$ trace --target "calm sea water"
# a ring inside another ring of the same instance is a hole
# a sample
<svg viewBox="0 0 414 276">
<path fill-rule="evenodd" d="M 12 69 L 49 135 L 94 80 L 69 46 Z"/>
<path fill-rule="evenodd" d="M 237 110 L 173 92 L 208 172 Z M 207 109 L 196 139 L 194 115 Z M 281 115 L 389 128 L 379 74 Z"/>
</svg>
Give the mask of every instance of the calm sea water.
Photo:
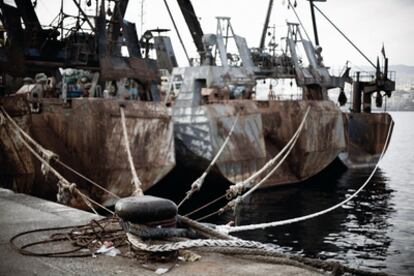
<svg viewBox="0 0 414 276">
<path fill-rule="evenodd" d="M 414 112 L 397 112 L 392 114 L 395 124 L 394 131 L 390 146 L 377 172 L 366 189 L 361 192 L 358 197 L 343 207 L 320 217 L 303 222 L 285 226 L 239 234 L 243 238 L 273 243 L 279 246 L 286 252 L 324 259 L 339 261 L 353 267 L 375 271 L 381 271 L 396 275 L 414 275 Z M 341 201 L 360 188 L 372 170 L 363 170 L 353 171 L 349 170 L 344 172 L 326 173 L 304 183 L 276 188 L 257 192 L 244 203 L 237 214 L 237 219 L 240 224 L 246 224 L 287 219 L 312 213 L 329 207 Z"/>
</svg>

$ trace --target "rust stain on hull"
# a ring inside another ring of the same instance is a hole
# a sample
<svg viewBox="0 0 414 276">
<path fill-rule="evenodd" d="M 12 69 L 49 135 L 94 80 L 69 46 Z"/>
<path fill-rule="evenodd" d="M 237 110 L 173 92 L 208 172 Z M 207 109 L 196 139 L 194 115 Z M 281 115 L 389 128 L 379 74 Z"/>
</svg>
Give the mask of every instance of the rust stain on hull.
<svg viewBox="0 0 414 276">
<path fill-rule="evenodd" d="M 341 151 L 345 149 L 345 144 L 342 115 L 333 102 L 329 101 L 261 101 L 257 103 L 262 116 L 266 146 L 267 160 L 269 160 L 279 153 L 288 142 L 298 128 L 308 107 L 311 107 L 309 115 L 301 134 L 294 148 L 278 170 L 269 179 L 265 184 L 264 187 L 303 181 L 315 175 L 327 167 L 338 155 Z"/>
<path fill-rule="evenodd" d="M 227 135 L 237 114 L 237 104 L 245 108 L 240 118 L 239 125 L 222 155 L 218 160 L 215 171 L 231 182 L 235 183 L 246 179 L 261 168 L 265 163 L 279 153 L 288 142 L 299 126 L 308 107 L 312 107 L 307 121 L 295 147 L 276 173 L 265 183 L 264 187 L 303 181 L 325 169 L 345 148 L 345 143 L 342 114 L 332 101 L 259 101 L 241 100 L 217 104 L 206 105 L 195 107 L 187 107 L 188 112 L 175 108 L 181 111 L 174 116 L 175 135 L 177 140 L 177 158 L 186 165 L 203 171 L 214 157 Z M 199 127 L 204 122 L 203 133 L 198 133 L 194 129 Z"/>
<path fill-rule="evenodd" d="M 393 121 L 391 115 L 387 113 L 343 113 L 344 121 L 344 126 L 347 145 L 347 150 L 343 153 L 341 153 L 340 158 L 345 165 L 350 168 L 367 167 L 371 167 L 376 165 L 378 161 L 384 146 L 388 147 L 390 141 L 385 145 L 388 132 L 390 126 Z"/>
<path fill-rule="evenodd" d="M 61 99 L 40 99 L 42 110 L 40 114 L 32 114 L 30 127 L 33 138 L 39 142 L 42 146 L 57 153 L 62 161 L 114 193 L 122 197 L 130 195 L 132 191 L 131 174 L 123 141 L 121 120 L 119 108 L 120 101 L 116 100 L 87 98 L 83 99 L 73 99 L 70 105 L 64 105 Z M 175 166 L 173 124 L 167 109 L 160 104 L 148 102 L 124 101 L 127 128 L 133 157 L 136 169 L 145 191 L 155 184 Z M 89 184 L 60 166 L 56 164 L 57 169 L 70 181 L 77 183 L 80 189 L 96 200 L 105 204 L 112 204 L 110 196 Z M 46 180 L 39 172 L 40 163 L 36 161 L 36 185 L 39 193 L 45 194 L 55 190 L 56 183 L 52 179 Z M 81 202 L 73 202 L 74 207 L 85 207 Z"/>
<path fill-rule="evenodd" d="M 30 152 L 20 141 L 13 131 L 7 128 L 4 123 L 0 128 L 0 186 L 12 189 L 15 191 L 23 193 L 31 193 L 33 189 L 33 183 L 35 175 L 34 161 Z M 0 106 L 4 107 L 10 115 L 23 130 L 30 132 L 31 119 L 29 106 L 23 94 L 15 97 L 6 97 L 0 98 Z"/>
<path fill-rule="evenodd" d="M 214 104 L 191 107 L 174 108 L 173 115 L 174 120 L 175 136 L 177 140 L 177 154 L 178 162 L 182 162 L 185 166 L 195 168 L 201 171 L 205 170 L 224 142 L 238 114 L 241 113 L 233 134 L 221 155 L 217 161 L 215 171 L 220 174 L 233 183 L 244 180 L 264 165 L 266 153 L 263 137 L 261 118 L 254 103 L 250 101 L 241 101 L 232 101 L 225 104 Z"/>
</svg>

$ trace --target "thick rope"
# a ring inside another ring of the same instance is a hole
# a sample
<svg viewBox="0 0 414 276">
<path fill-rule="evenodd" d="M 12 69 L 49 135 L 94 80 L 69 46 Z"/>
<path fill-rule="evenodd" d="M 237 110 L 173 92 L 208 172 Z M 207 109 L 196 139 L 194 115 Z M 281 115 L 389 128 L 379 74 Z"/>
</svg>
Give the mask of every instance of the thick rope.
<svg viewBox="0 0 414 276">
<path fill-rule="evenodd" d="M 235 210 L 240 203 L 250 194 L 258 188 L 277 170 L 287 157 L 290 153 L 296 143 L 297 139 L 298 139 L 299 135 L 295 137 L 294 143 L 291 144 L 288 150 L 288 151 L 273 169 L 258 183 L 248 192 L 230 201 L 223 207 L 216 211 L 197 219 L 197 221 L 202 221 L 212 216 L 217 214 L 221 214 L 228 210 Z M 240 193 L 245 190 L 243 186 L 239 186 L 239 188 L 241 187 L 244 189 L 240 189 L 236 192 Z M 226 195 L 227 199 L 229 199 L 230 198 Z M 235 194 L 237 193 L 232 192 Z"/>
<path fill-rule="evenodd" d="M 222 233 L 219 232 L 214 229 L 203 224 L 183 216 L 179 216 L 179 218 L 180 222 L 184 224 L 189 228 L 193 229 L 207 237 L 211 239 L 237 239 L 236 237 Z"/>
<path fill-rule="evenodd" d="M 240 112 L 239 112 L 225 140 L 219 150 L 214 157 L 207 168 L 199 178 L 192 183 L 191 188 L 186 194 L 185 198 L 178 204 L 178 208 L 196 192 L 200 190 L 204 182 L 206 177 L 210 171 L 212 169 L 224 150 L 230 139 L 233 133 L 238 122 L 240 116 Z"/>
<path fill-rule="evenodd" d="M 298 128 L 294 134 L 288 142 L 280 152 L 273 158 L 266 163 L 262 168 L 252 175 L 247 179 L 234 185 L 231 185 L 226 192 L 226 194 L 219 197 L 200 207 L 185 215 L 185 216 L 189 216 L 197 212 L 210 206 L 225 197 L 229 200 L 244 192 L 248 188 L 263 184 L 280 166 L 289 154 L 293 147 L 291 143 L 295 144 L 304 126 L 304 124 L 310 111 L 310 107 L 309 106 Z M 272 171 L 265 176 L 264 180 L 260 181 L 258 184 L 252 185 L 252 181 L 265 171 L 269 169 L 269 167 L 273 166 L 274 164 L 287 149 L 288 153 L 283 156 L 281 160 Z M 219 213 L 222 213 L 226 207 L 222 207 L 221 209 L 200 218 L 196 221 L 200 221 Z M 231 207 L 235 207 L 234 202 L 229 205 L 234 205 Z M 256 187 L 252 192 L 258 188 Z"/>
<path fill-rule="evenodd" d="M 93 254 L 100 254 L 96 252 L 102 242 L 111 241 L 114 247 L 118 249 L 127 245 L 127 235 L 119 226 L 119 220 L 116 218 L 106 218 L 101 220 L 93 220 L 87 224 L 74 226 L 48 228 L 32 230 L 21 233 L 14 236 L 10 239 L 11 247 L 23 255 L 50 257 L 89 257 Z M 368 272 L 358 269 L 350 268 L 336 262 L 326 261 L 294 255 L 289 255 L 279 252 L 279 249 L 271 245 L 252 241 L 220 239 L 218 240 L 184 240 L 177 238 L 173 239 L 178 242 L 164 244 L 149 245 L 145 244 L 138 236 L 131 235 L 132 244 L 132 248 L 139 249 L 148 252 L 155 253 L 168 252 L 188 248 L 195 248 L 196 251 L 226 254 L 255 261 L 294 266 L 306 269 L 309 271 L 322 272 L 318 269 L 325 271 L 332 271 L 334 275 L 347 272 L 353 275 L 387 275 L 383 273 Z M 70 241 L 71 247 L 63 251 L 47 252 L 32 251 L 28 249 L 35 246 L 56 244 L 60 242 L 66 244 Z M 27 241 L 29 234 L 42 233 L 50 232 L 54 232 L 48 239 L 27 243 L 23 245 L 17 245 L 24 240 Z M 123 256 L 138 257 L 137 252 L 133 250 L 132 255 L 127 253 Z"/>
<path fill-rule="evenodd" d="M 295 138 L 294 142 L 291 144 L 288 150 L 281 160 L 278 163 L 264 178 L 251 189 L 247 192 L 244 194 L 239 196 L 233 200 L 229 202 L 228 203 L 225 207 L 221 208 L 218 213 L 223 213 L 224 211 L 232 209 L 232 210 L 236 210 L 238 206 L 245 198 L 251 194 L 256 190 L 272 175 L 281 165 L 290 153 L 291 151 L 294 147 L 299 137 L 299 133 Z M 202 220 L 206 218 L 207 217 L 203 217 L 198 220 Z"/>
<path fill-rule="evenodd" d="M 311 214 L 291 219 L 284 220 L 265 223 L 255 224 L 240 226 L 233 227 L 225 225 L 217 226 L 217 230 L 226 234 L 231 233 L 254 230 L 262 229 L 284 225 L 292 224 L 298 222 L 303 221 L 317 217 L 332 211 L 344 205 L 354 198 L 365 188 L 372 178 L 377 170 L 379 166 L 379 164 L 382 159 L 388 144 L 394 122 L 391 122 L 388 131 L 387 137 L 381 154 L 378 162 L 371 173 L 368 178 L 365 182 L 356 192 L 346 199 L 339 203 L 331 207 L 321 211 Z"/>
<path fill-rule="evenodd" d="M 230 199 L 240 193 L 249 188 L 254 187 L 246 194 L 250 194 L 262 185 L 280 166 L 289 154 L 293 147 L 296 143 L 303 129 L 308 116 L 310 111 L 310 105 L 306 111 L 300 124 L 298 128 L 294 134 L 285 146 L 275 157 L 270 160 L 259 170 L 254 174 L 247 179 L 234 185 L 230 186 L 226 196 Z M 279 159 L 287 150 L 287 152 L 282 158 L 279 162 L 258 184 L 252 185 L 253 180 L 254 180 L 276 163 Z"/>
<path fill-rule="evenodd" d="M 242 202 L 245 198 L 256 190 L 267 181 L 269 177 L 275 173 L 275 172 L 281 165 L 290 153 L 296 144 L 297 141 L 304 126 L 310 110 L 309 106 L 297 130 L 285 147 L 271 160 L 266 163 L 257 173 L 248 179 L 235 185 L 230 186 L 225 195 L 228 200 L 239 195 L 236 199 L 229 202 L 222 208 L 216 211 L 197 219 L 197 221 L 201 221 L 214 215 L 222 213 L 227 210 L 234 209 Z M 251 184 L 251 181 L 257 177 L 263 172 L 276 162 L 279 158 L 287 149 L 287 151 L 274 168 L 260 181 L 254 185 Z M 191 214 L 197 212 L 202 209 L 208 206 L 222 198 L 220 197 L 216 199 L 192 212 Z M 254 187 L 242 196 L 238 194 L 242 193 L 247 189 L 253 187 Z"/>
<path fill-rule="evenodd" d="M 133 160 L 133 158 L 130 149 L 130 145 L 127 131 L 125 115 L 123 106 L 120 106 L 121 120 L 123 131 L 124 141 L 125 145 L 125 149 L 127 153 L 128 157 L 128 161 L 130 166 L 132 177 L 132 185 L 133 183 L 135 189 L 133 193 L 135 195 L 143 195 L 142 187 L 141 189 L 142 184 L 138 177 Z"/>
<path fill-rule="evenodd" d="M 188 240 L 169 243 L 157 244 L 149 245 L 145 243 L 138 237 L 130 233 L 126 233 L 129 242 L 136 248 L 140 250 L 152 252 L 166 252 L 187 249 L 201 247 L 237 247 L 248 248 L 263 249 L 269 251 L 276 251 L 273 247 L 259 242 L 242 240 L 240 239 L 225 240 L 217 239 L 202 239 Z"/>
</svg>

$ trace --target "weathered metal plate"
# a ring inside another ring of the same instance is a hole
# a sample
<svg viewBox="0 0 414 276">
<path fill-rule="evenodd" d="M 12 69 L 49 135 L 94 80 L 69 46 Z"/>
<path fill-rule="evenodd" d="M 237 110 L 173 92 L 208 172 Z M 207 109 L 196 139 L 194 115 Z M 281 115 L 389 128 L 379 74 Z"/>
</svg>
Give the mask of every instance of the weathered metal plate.
<svg viewBox="0 0 414 276">
<path fill-rule="evenodd" d="M 347 145 L 347 150 L 343 153 L 340 154 L 340 160 L 349 168 L 354 168 L 371 167 L 375 166 L 378 162 L 384 146 L 388 147 L 389 141 L 387 145 L 385 145 L 388 132 L 390 126 L 393 121 L 391 115 L 387 113 L 343 113 L 344 121 L 344 126 Z"/>
<path fill-rule="evenodd" d="M 132 193 L 131 175 L 123 138 L 120 111 L 120 101 L 116 100 L 87 98 L 83 99 L 73 99 L 70 106 L 65 106 L 60 99 L 42 99 L 42 113 L 33 115 L 33 137 L 44 146 L 60 155 L 60 159 L 94 181 L 122 197 L 128 196 Z M 126 124 L 134 163 L 144 191 L 156 183 L 172 169 L 175 165 L 173 130 L 173 124 L 166 108 L 160 104 L 148 102 L 126 101 L 122 103 L 125 107 Z M 67 173 L 68 179 L 76 183 L 95 200 L 109 204 L 110 196 L 97 189 L 71 174 Z"/>
<path fill-rule="evenodd" d="M 122 130 L 120 107 L 121 103 L 125 106 L 125 113 L 128 136 L 136 169 L 143 186 L 144 191 L 148 189 L 168 173 L 175 165 L 173 124 L 167 109 L 159 103 L 130 101 L 121 102 L 117 100 L 89 98 L 81 99 L 72 99 L 71 103 L 65 105 L 61 99 L 40 99 L 41 105 L 41 114 L 31 114 L 23 95 L 1 99 L 6 109 L 26 131 L 45 148 L 51 150 L 59 155 L 61 160 L 84 175 L 121 197 L 129 196 L 133 188 L 131 181 L 132 177 L 127 158 Z M 34 159 L 30 152 L 16 138 L 5 130 L 4 126 L 0 126 L 1 152 L 0 160 L 2 180 L 10 178 L 12 182 L 21 188 L 14 190 L 50 197 L 56 194 L 56 178 L 43 176 L 40 171 L 40 162 Z M 70 181 L 76 183 L 81 190 L 99 202 L 109 205 L 113 204 L 113 198 L 59 165 L 55 165 L 59 172 Z M 83 203 L 75 200 L 71 203 L 75 207 L 84 208 Z M 19 178 L 26 179 L 25 183 L 21 184 Z M 31 187 L 34 185 L 33 191 L 25 186 Z"/>
<path fill-rule="evenodd" d="M 0 123 L 0 186 L 3 187 L 12 189 L 15 191 L 23 193 L 31 193 L 32 191 L 35 172 L 33 158 L 30 152 L 22 143 L 13 131 L 14 127 L 5 119 L 2 125 Z M 31 118 L 30 115 L 30 109 L 25 95 L 15 95 L 17 96 L 4 97 L 0 98 L 0 104 L 17 123 L 21 128 L 30 133 Z"/>
<path fill-rule="evenodd" d="M 301 122 L 308 107 L 311 107 L 307 120 L 300 136 L 296 144 L 290 154 L 282 164 L 280 168 L 273 174 L 265 184 L 265 186 L 272 186 L 281 184 L 294 183 L 306 180 L 320 172 L 333 162 L 340 152 L 345 149 L 345 143 L 342 114 L 332 101 L 257 101 L 262 116 L 267 156 L 268 161 L 280 152 L 297 130 Z"/>
<path fill-rule="evenodd" d="M 124 58 L 120 57 L 112 57 L 106 56 L 100 58 L 100 72 L 102 80 L 110 80 L 126 78 L 130 78 L 139 79 L 142 81 L 151 81 L 156 80 L 159 76 L 156 61 L 148 59 L 143 59 L 135 57 Z"/>
<path fill-rule="evenodd" d="M 225 178 L 234 183 L 245 179 L 264 165 L 266 155 L 264 142 L 263 138 L 261 117 L 255 104 L 251 101 L 232 101 L 225 104 L 215 104 L 192 107 L 175 107 L 173 113 L 175 137 L 178 141 L 177 146 L 181 147 L 176 150 L 181 152 L 179 161 L 190 167 L 196 167 L 202 171 L 206 169 L 208 165 L 217 153 L 227 137 L 230 130 L 233 125 L 239 111 L 240 117 L 232 136 L 218 160 L 216 164 L 219 173 L 223 175 Z M 199 162 L 194 162 L 197 158 Z"/>
</svg>

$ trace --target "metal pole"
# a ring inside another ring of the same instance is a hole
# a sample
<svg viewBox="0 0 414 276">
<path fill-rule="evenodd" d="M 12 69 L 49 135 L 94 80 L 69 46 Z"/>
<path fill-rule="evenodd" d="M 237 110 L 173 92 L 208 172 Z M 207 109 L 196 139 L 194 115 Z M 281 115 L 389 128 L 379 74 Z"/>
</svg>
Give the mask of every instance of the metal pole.
<svg viewBox="0 0 414 276">
<path fill-rule="evenodd" d="M 311 13 L 312 17 L 313 27 L 315 39 L 315 45 L 318 46 L 319 46 L 318 30 L 317 29 L 316 21 L 314 9 L 314 0 L 309 0 L 310 4 Z"/>
<path fill-rule="evenodd" d="M 353 106 L 352 111 L 355 113 L 360 113 L 361 111 L 361 89 L 360 84 L 361 86 L 360 79 L 360 72 L 356 72 L 356 81 L 354 81 L 353 86 L 353 96 L 352 94 L 353 102 Z"/>
<path fill-rule="evenodd" d="M 85 13 L 80 5 L 80 1 L 79 3 L 74 0 L 73 1 L 73 2 L 76 6 L 81 14 L 83 15 L 85 20 L 88 24 L 92 30 L 96 30 L 95 29 L 93 25 L 90 21 L 87 14 Z M 62 2 L 63 4 L 63 1 Z"/>
</svg>

